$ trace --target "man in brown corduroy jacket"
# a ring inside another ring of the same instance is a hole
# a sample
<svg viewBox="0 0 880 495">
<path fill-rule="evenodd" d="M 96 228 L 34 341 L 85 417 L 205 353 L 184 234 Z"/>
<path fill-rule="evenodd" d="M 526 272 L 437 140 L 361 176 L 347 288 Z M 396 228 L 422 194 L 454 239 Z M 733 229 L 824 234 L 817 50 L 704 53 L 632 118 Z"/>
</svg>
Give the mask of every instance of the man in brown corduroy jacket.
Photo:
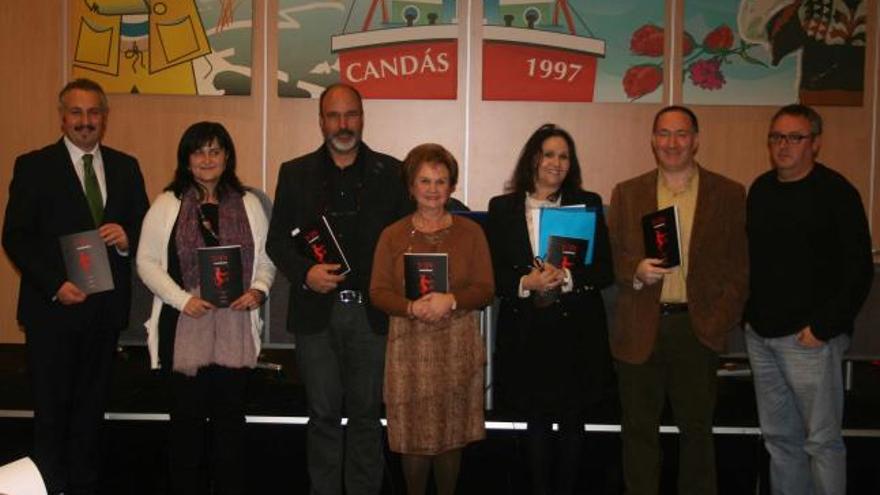
<svg viewBox="0 0 880 495">
<path fill-rule="evenodd" d="M 691 110 L 673 105 L 660 110 L 654 119 L 652 145 L 658 168 L 617 185 L 613 191 L 608 218 L 617 285 L 619 292 L 611 338 L 612 353 L 617 364 L 622 415 L 623 464 L 627 495 L 652 495 L 658 493 L 660 465 L 658 426 L 667 396 L 680 432 L 678 494 L 714 495 L 717 491 L 712 433 L 712 421 L 716 399 L 716 369 L 729 331 L 739 323 L 747 293 L 748 275 L 747 244 L 745 228 L 745 192 L 742 185 L 700 167 L 695 160 L 699 142 L 698 120 Z M 681 264 L 673 268 L 662 268 L 663 260 L 646 257 L 641 219 L 647 214 L 674 205 L 678 210 Z"/>
</svg>

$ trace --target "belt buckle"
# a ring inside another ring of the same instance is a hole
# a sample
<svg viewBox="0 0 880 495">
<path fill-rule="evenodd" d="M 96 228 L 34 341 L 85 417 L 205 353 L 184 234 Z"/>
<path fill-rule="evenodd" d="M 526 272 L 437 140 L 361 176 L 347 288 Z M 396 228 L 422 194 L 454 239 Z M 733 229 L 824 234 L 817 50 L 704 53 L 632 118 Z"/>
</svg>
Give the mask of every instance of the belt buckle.
<svg viewBox="0 0 880 495">
<path fill-rule="evenodd" d="M 360 291 L 352 290 L 342 290 L 338 292 L 338 299 L 341 303 L 348 304 L 355 303 L 360 305 L 363 301 L 362 296 Z"/>
</svg>

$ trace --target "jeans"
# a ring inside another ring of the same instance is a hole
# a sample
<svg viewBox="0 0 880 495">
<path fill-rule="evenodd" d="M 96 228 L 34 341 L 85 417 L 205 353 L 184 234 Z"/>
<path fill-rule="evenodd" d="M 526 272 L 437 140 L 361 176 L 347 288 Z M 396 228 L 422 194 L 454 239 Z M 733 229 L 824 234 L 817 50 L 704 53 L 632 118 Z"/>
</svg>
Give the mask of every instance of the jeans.
<svg viewBox="0 0 880 495">
<path fill-rule="evenodd" d="M 656 495 L 659 490 L 661 456 L 659 441 L 660 420 L 667 396 L 679 431 L 678 495 L 713 495 L 717 493 L 715 452 L 712 428 L 712 423 L 716 401 L 718 356 L 713 350 L 703 345 L 695 336 L 687 313 L 661 316 L 655 349 L 646 363 L 633 364 L 617 361 L 619 391 L 622 410 L 622 434 L 623 466 L 626 495 Z"/>
<path fill-rule="evenodd" d="M 849 337 L 844 334 L 833 338 L 818 348 L 808 348 L 799 343 L 795 335 L 773 338 L 763 338 L 747 326 L 746 342 L 754 380 L 760 423 L 765 445 L 770 455 L 770 479 L 773 495 L 844 495 L 846 491 L 846 451 L 841 432 L 843 409 L 842 357 L 849 344 Z"/>
<path fill-rule="evenodd" d="M 296 353 L 301 375 L 305 384 L 308 406 L 307 453 L 312 495 L 342 494 L 343 479 L 347 495 L 376 495 L 381 489 L 384 471 L 381 422 L 380 418 L 386 337 L 372 332 L 363 304 L 337 302 L 333 305 L 329 326 L 316 334 L 297 334 L 296 339 Z M 343 404 L 348 419 L 345 431 L 340 423 L 343 413 Z"/>
</svg>

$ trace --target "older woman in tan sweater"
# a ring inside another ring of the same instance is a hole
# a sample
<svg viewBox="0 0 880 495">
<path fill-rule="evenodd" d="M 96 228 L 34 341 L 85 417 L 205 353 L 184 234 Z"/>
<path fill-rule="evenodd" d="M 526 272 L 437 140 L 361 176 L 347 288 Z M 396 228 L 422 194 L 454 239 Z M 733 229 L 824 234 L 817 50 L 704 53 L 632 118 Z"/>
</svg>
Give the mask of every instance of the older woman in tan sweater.
<svg viewBox="0 0 880 495">
<path fill-rule="evenodd" d="M 404 178 L 417 206 L 416 212 L 385 228 L 375 251 L 370 293 L 371 303 L 391 316 L 387 346 L 384 395 L 387 410 L 389 443 L 392 451 L 400 452 L 408 491 L 411 495 L 424 493 L 429 472 L 433 465 L 438 494 L 452 494 L 455 490 L 462 448 L 467 444 L 485 437 L 483 410 L 483 366 L 486 353 L 479 334 L 478 310 L 492 301 L 494 285 L 488 245 L 480 226 L 468 219 L 450 214 L 445 207 L 456 183 L 458 172 L 457 163 L 448 151 L 436 144 L 424 144 L 412 149 L 404 162 Z M 406 299 L 404 284 L 404 253 L 447 253 L 449 292 L 430 292 L 414 300 Z"/>
</svg>

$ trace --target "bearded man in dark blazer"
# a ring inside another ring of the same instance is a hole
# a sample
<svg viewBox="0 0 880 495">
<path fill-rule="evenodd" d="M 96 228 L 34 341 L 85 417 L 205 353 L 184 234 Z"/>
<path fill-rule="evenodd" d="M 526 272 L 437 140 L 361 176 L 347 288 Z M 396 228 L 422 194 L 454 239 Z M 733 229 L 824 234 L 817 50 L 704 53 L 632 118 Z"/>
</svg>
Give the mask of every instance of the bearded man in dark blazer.
<svg viewBox="0 0 880 495">
<path fill-rule="evenodd" d="M 384 470 L 380 420 L 386 339 L 388 320 L 386 315 L 369 304 L 368 297 L 374 248 L 383 229 L 410 211 L 412 207 L 400 175 L 400 162 L 388 155 L 374 151 L 361 140 L 364 118 L 361 96 L 354 87 L 338 84 L 329 87 L 322 93 L 319 104 L 319 120 L 324 142 L 316 151 L 284 163 L 280 169 L 266 250 L 277 267 L 291 282 L 287 328 L 295 334 L 297 363 L 306 389 L 309 418 L 307 437 L 308 467 L 312 494 L 343 494 L 343 484 L 348 495 L 377 494 L 381 489 Z M 322 215 L 326 217 L 352 270 L 341 275 L 339 264 L 321 263 L 298 250 L 294 234 L 313 226 Z M 346 430 L 339 424 L 344 412 L 348 419 Z"/>
<path fill-rule="evenodd" d="M 686 107 L 672 106 L 660 110 L 654 119 L 652 145 L 658 168 L 617 185 L 612 194 L 608 219 L 618 294 L 610 347 L 617 364 L 621 405 L 624 476 L 628 495 L 658 494 L 660 465 L 658 426 L 667 396 L 680 431 L 678 494 L 711 495 L 717 493 L 712 423 L 716 399 L 716 370 L 729 332 L 740 321 L 748 284 L 748 258 L 745 225 L 745 192 L 743 186 L 699 166 L 694 158 L 700 141 L 697 117 Z M 663 260 L 647 257 L 643 238 L 642 217 L 673 204 L 678 210 L 682 265 L 664 269 Z"/>
<path fill-rule="evenodd" d="M 105 408 L 112 360 L 119 331 L 128 325 L 131 289 L 131 262 L 148 202 L 141 173 L 136 158 L 100 144 L 106 127 L 109 110 L 106 95 L 96 82 L 80 78 L 67 84 L 59 94 L 59 111 L 63 136 L 58 142 L 16 158 L 3 231 L 3 247 L 21 274 L 17 318 L 25 329 L 27 354 L 34 399 L 34 458 L 50 493 L 91 494 L 98 490 L 100 461 L 99 432 Z M 96 229 L 105 244 L 115 289 L 88 295 L 68 278 L 58 237 L 62 236 Z"/>
</svg>

